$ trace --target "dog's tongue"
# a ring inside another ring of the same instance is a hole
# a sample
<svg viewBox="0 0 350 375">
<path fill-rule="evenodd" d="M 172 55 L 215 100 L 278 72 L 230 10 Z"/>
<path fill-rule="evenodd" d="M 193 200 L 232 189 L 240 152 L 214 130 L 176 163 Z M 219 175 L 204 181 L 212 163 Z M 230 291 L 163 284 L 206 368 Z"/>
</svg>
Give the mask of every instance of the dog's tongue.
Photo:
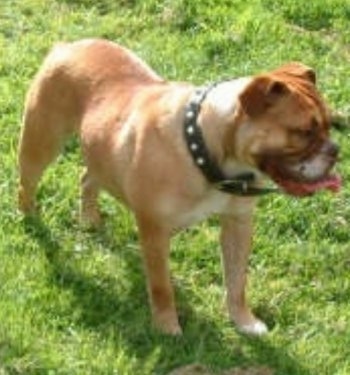
<svg viewBox="0 0 350 375">
<path fill-rule="evenodd" d="M 322 189 L 326 189 L 331 191 L 335 193 L 341 189 L 342 183 L 340 175 L 330 175 L 325 178 L 319 181 L 315 182 L 296 182 L 289 180 L 279 181 L 279 183 L 286 192 L 296 196 L 305 196 L 310 195 Z"/>
</svg>

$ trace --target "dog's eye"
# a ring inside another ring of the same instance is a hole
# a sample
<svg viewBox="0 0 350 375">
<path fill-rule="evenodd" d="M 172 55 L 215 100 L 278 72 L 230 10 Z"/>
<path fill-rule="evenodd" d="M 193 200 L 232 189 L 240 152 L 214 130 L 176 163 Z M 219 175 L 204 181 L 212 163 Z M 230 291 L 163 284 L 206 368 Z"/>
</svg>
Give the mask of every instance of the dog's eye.
<svg viewBox="0 0 350 375">
<path fill-rule="evenodd" d="M 314 117 L 311 121 L 310 127 L 302 131 L 304 137 L 309 139 L 314 137 L 317 133 L 318 123 L 316 119 Z"/>
<path fill-rule="evenodd" d="M 304 129 L 300 130 L 300 129 L 294 131 L 294 133 L 299 139 L 301 138 L 305 139 L 309 139 L 313 138 L 314 134 L 315 134 L 314 130 L 309 128 L 310 129 Z"/>
<path fill-rule="evenodd" d="M 307 129 L 303 131 L 303 136 L 307 138 L 312 138 L 314 136 L 315 132 L 313 129 Z"/>
</svg>

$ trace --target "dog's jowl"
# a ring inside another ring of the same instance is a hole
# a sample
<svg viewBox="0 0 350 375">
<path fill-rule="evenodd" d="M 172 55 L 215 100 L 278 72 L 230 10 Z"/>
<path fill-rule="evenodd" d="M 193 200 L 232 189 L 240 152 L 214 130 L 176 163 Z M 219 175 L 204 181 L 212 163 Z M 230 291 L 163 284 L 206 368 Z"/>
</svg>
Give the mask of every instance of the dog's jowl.
<svg viewBox="0 0 350 375">
<path fill-rule="evenodd" d="M 265 178 L 274 181 L 279 191 L 296 196 L 310 195 L 321 189 L 337 190 L 340 186 L 340 179 L 330 172 L 337 159 L 338 148 L 329 138 L 329 115 L 327 107 L 317 89 L 314 70 L 300 63 L 290 63 L 270 72 L 199 87 L 186 83 L 168 82 L 159 76 L 130 51 L 112 42 L 101 40 L 85 40 L 77 42 L 57 45 L 48 55 L 30 87 L 26 100 L 23 127 L 19 150 L 19 206 L 26 214 L 35 210 L 35 194 L 38 182 L 48 164 L 54 160 L 67 137 L 73 133 L 79 134 L 87 170 L 82 179 L 82 196 L 81 213 L 82 219 L 94 225 L 100 224 L 100 216 L 97 200 L 100 189 L 104 189 L 127 205 L 133 213 L 137 222 L 152 314 L 155 325 L 165 333 L 176 334 L 181 332 L 176 309 L 168 262 L 171 235 L 177 231 L 214 213 L 221 216 L 221 240 L 223 265 L 229 315 L 241 331 L 253 334 L 262 334 L 268 329 L 251 311 L 245 298 L 246 272 L 252 237 L 252 216 L 257 196 L 271 191 L 264 186 Z"/>
</svg>

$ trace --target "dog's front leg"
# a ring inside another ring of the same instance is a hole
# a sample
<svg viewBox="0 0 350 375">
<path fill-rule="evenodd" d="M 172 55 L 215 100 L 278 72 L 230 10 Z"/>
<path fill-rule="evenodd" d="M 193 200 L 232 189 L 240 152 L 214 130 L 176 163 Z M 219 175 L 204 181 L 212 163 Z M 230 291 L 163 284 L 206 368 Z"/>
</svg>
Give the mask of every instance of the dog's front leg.
<svg viewBox="0 0 350 375">
<path fill-rule="evenodd" d="M 138 222 L 139 232 L 146 274 L 149 297 L 154 322 L 157 328 L 165 333 L 174 335 L 181 334 L 181 328 L 179 324 L 175 305 L 174 292 L 171 280 L 169 266 L 169 258 L 170 240 L 171 234 L 169 230 L 165 228 L 160 224 L 152 222 L 152 220 L 147 220 L 138 218 Z"/>
<path fill-rule="evenodd" d="M 257 335 L 263 334 L 268 331 L 266 325 L 255 317 L 251 311 L 246 301 L 245 293 L 247 274 L 248 261 L 250 252 L 253 228 L 252 217 L 253 208 L 249 208 L 247 212 L 236 215 L 224 215 L 222 219 L 221 244 L 222 248 L 222 257 L 224 272 L 224 277 L 227 290 L 227 303 L 230 316 L 241 332 Z"/>
</svg>

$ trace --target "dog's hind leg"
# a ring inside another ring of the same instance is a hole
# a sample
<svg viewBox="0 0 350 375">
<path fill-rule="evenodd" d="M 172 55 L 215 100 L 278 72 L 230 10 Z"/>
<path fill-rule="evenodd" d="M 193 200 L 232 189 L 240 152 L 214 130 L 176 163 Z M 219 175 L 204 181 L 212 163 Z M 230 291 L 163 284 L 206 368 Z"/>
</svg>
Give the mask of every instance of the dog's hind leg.
<svg viewBox="0 0 350 375">
<path fill-rule="evenodd" d="M 98 227 L 102 221 L 98 205 L 97 198 L 98 200 L 99 187 L 95 179 L 90 174 L 87 168 L 81 179 L 81 211 L 80 209 L 81 220 L 84 224 L 90 227 Z"/>
<path fill-rule="evenodd" d="M 54 122 L 56 121 L 55 114 L 51 114 L 41 107 L 32 106 L 31 108 L 26 108 L 23 121 L 23 126 L 18 153 L 19 181 L 19 186 L 18 197 L 20 210 L 27 214 L 35 212 L 35 194 L 38 183 L 45 169 L 56 157 L 61 149 L 65 137 L 61 128 Z"/>
</svg>

